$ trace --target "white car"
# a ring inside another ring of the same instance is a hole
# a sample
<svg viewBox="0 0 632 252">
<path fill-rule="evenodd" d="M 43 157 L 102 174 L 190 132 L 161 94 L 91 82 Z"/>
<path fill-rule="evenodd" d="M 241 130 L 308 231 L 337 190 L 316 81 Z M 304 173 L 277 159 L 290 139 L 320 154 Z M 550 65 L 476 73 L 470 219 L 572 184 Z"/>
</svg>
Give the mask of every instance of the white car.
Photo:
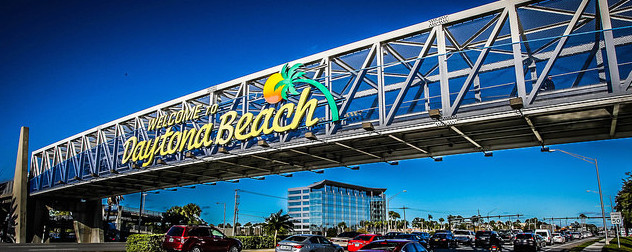
<svg viewBox="0 0 632 252">
<path fill-rule="evenodd" d="M 548 246 L 552 244 L 552 235 L 550 231 L 551 230 L 545 229 L 536 229 L 535 232 L 538 235 L 542 236 L 546 242 Z"/>
<path fill-rule="evenodd" d="M 454 236 L 458 243 L 463 244 L 473 245 L 475 238 L 475 234 L 473 231 L 469 230 L 457 230 L 453 231 Z"/>
<path fill-rule="evenodd" d="M 560 233 L 553 233 L 552 236 L 552 242 L 555 243 L 565 243 L 566 241 L 565 237 Z"/>
</svg>

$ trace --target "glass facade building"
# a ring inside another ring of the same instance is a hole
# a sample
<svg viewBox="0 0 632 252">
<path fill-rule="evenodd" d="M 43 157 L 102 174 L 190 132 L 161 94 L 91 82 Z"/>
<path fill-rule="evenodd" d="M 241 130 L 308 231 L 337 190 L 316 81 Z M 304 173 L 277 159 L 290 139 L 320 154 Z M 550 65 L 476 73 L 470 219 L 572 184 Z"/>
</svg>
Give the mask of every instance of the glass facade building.
<svg viewBox="0 0 632 252">
<path fill-rule="evenodd" d="M 338 223 L 344 222 L 346 226 L 354 229 L 358 228 L 362 221 L 386 221 L 386 202 L 384 193 L 387 189 L 379 188 L 371 188 L 331 181 L 324 180 L 308 186 L 288 189 L 288 212 L 294 223 L 294 233 L 312 233 L 321 232 L 329 228 L 337 227 Z"/>
</svg>

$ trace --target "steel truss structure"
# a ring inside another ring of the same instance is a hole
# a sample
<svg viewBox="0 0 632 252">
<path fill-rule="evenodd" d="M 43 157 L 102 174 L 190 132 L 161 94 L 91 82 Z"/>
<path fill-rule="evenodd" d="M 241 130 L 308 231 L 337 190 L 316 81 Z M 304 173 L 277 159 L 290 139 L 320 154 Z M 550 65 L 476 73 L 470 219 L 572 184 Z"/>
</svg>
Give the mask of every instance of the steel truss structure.
<svg viewBox="0 0 632 252">
<path fill-rule="evenodd" d="M 215 146 L 160 157 L 160 161 L 145 168 L 132 164 L 121 164 L 123 142 L 133 136 L 145 140 L 165 134 L 165 129 L 147 131 L 149 120 L 198 105 L 219 104 L 219 115 L 226 111 L 257 112 L 272 105 L 266 103 L 262 95 L 263 85 L 269 76 L 281 70 L 281 66 L 264 70 L 175 99 L 105 124 L 34 151 L 31 158 L 30 196 L 43 196 L 62 191 L 66 197 L 95 198 L 165 188 L 319 169 L 414 158 L 429 157 L 438 160 L 439 156 L 471 152 L 483 152 L 489 156 L 492 150 L 632 136 L 632 90 L 632 2 L 628 0 L 564 0 L 542 1 L 510 0 L 496 2 L 424 22 L 300 59 L 291 63 L 304 63 L 305 77 L 318 81 L 327 87 L 336 99 L 341 121 L 332 122 L 327 103 L 317 91 L 312 96 L 320 100 L 318 110 L 319 124 L 285 133 L 275 133 L 222 146 Z M 198 129 L 205 123 L 218 121 L 218 116 L 207 116 L 197 121 L 174 126 L 175 130 Z M 554 82 L 555 90 L 545 89 L 549 75 Z"/>
</svg>

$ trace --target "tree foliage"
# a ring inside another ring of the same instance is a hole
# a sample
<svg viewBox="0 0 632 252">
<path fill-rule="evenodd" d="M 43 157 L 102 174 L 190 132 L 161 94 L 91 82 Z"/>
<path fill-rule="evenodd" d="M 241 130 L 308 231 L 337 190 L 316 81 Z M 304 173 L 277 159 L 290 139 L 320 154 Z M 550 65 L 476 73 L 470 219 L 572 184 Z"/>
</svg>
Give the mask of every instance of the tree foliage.
<svg viewBox="0 0 632 252">
<path fill-rule="evenodd" d="M 173 225 L 192 225 L 207 224 L 200 218 L 202 209 L 197 205 L 193 203 L 190 203 L 182 207 L 178 206 L 174 206 L 167 210 L 163 215 L 162 226 L 168 228 Z"/>
<path fill-rule="evenodd" d="M 276 245 L 278 233 L 283 234 L 293 230 L 293 224 L 291 218 L 288 214 L 283 214 L 283 210 L 279 210 L 277 213 L 273 213 L 267 218 L 263 227 L 266 232 L 274 234 L 274 241 Z"/>
<path fill-rule="evenodd" d="M 624 226 L 628 227 L 632 226 L 632 221 L 631 223 L 632 217 L 632 175 L 629 171 L 624 174 L 628 177 L 622 179 L 622 188 L 618 193 L 615 200 L 616 205 L 615 206 L 616 211 L 621 212 L 623 218 Z"/>
</svg>

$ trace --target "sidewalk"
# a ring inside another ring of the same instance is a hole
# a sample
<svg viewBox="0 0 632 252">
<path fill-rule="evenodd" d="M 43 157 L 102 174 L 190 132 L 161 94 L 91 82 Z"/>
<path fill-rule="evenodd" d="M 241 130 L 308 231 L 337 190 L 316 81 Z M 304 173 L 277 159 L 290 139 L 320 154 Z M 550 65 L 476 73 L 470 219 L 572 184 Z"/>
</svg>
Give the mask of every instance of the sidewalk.
<svg viewBox="0 0 632 252">
<path fill-rule="evenodd" d="M 605 238 L 604 238 L 583 249 L 582 251 L 591 252 L 601 252 L 603 247 L 605 246 Z"/>
</svg>

